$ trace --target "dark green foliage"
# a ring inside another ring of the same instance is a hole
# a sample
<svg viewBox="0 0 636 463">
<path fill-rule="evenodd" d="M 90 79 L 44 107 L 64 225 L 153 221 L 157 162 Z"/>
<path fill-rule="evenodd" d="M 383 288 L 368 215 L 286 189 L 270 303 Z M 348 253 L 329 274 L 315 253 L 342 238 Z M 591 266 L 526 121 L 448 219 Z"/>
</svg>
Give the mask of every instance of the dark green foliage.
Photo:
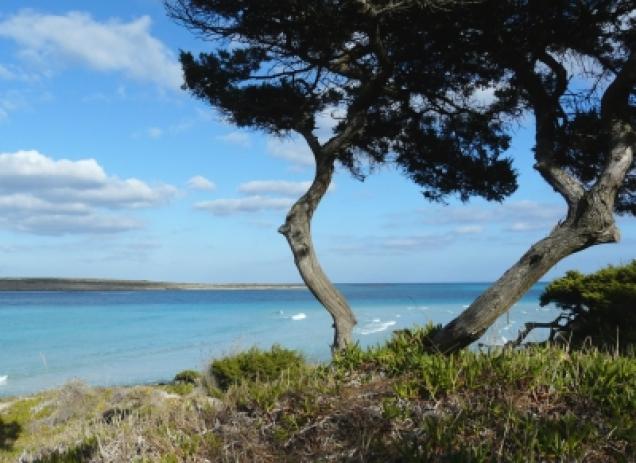
<svg viewBox="0 0 636 463">
<path fill-rule="evenodd" d="M 609 117 L 603 106 L 604 79 L 619 72 L 634 48 L 636 24 L 633 0 L 594 1 L 590 0 L 486 0 L 474 2 L 404 2 L 332 0 L 230 1 L 206 0 L 175 0 L 167 3 L 171 16 L 215 44 L 216 49 L 196 56 L 184 51 L 181 56 L 186 89 L 221 112 L 235 124 L 281 135 L 293 131 L 310 139 L 321 111 L 338 110 L 342 120 L 333 130 L 333 155 L 356 175 L 363 177 L 360 161 L 395 162 L 408 177 L 422 187 L 425 198 L 439 201 L 456 193 L 463 201 L 476 194 L 490 200 L 502 200 L 516 189 L 516 176 L 509 158 L 505 157 L 515 119 L 532 110 L 543 145 L 537 148 L 537 166 L 544 166 L 543 175 L 553 166 L 574 175 L 588 191 L 595 183 L 610 156 Z M 621 213 L 636 213 L 636 172 L 633 167 L 623 182 L 613 209 Z M 634 121 L 634 89 L 624 108 L 612 110 Z M 492 100 L 476 101 L 471 97 L 485 89 L 495 89 Z M 575 64 L 586 71 L 574 75 Z"/>
<path fill-rule="evenodd" d="M 513 0 L 485 0 L 451 8 L 449 14 L 458 28 L 449 32 L 450 47 L 471 50 L 483 59 L 476 67 L 482 66 L 481 75 L 491 75 L 498 88 L 492 108 L 511 115 L 526 108 L 532 110 L 537 118 L 537 129 L 551 145 L 542 148 L 555 159 L 549 159 L 577 177 L 589 189 L 598 179 L 610 155 L 608 128 L 609 108 L 604 107 L 601 81 L 622 68 L 633 51 L 636 40 L 636 6 L 632 0 L 593 1 L 553 0 L 536 0 L 525 2 Z M 636 215 L 636 162 L 634 162 L 618 193 L 615 208 L 616 212 Z M 631 96 L 625 95 L 626 106 L 616 111 L 634 126 L 636 96 L 632 87 Z M 577 75 L 571 70 L 574 61 L 579 68 Z"/>
<path fill-rule="evenodd" d="M 193 370 L 183 370 L 175 375 L 173 382 L 178 383 L 197 384 L 202 380 L 202 375 L 199 371 Z"/>
<path fill-rule="evenodd" d="M 586 275 L 576 271 L 567 272 L 565 276 L 554 281 L 546 287 L 540 299 L 541 305 L 554 303 L 566 314 L 567 322 L 559 331 L 560 337 L 576 346 L 589 342 L 593 345 L 609 349 L 619 348 L 623 352 L 631 347 L 636 347 L 636 259 L 629 264 L 622 266 L 610 266 L 592 274 Z"/>
<path fill-rule="evenodd" d="M 0 450 L 12 450 L 13 445 L 20 435 L 22 430 L 22 426 L 18 422 L 14 421 L 8 422 L 4 422 L 0 417 Z"/>
<path fill-rule="evenodd" d="M 291 0 L 269 1 L 166 0 L 170 16 L 212 42 L 216 48 L 197 57 L 185 51 L 181 55 L 186 89 L 215 108 L 235 124 L 281 135 L 293 132 L 305 138 L 319 166 L 332 168 L 335 158 L 356 176 L 364 179 L 366 166 L 390 162 L 421 187 L 425 198 L 440 202 L 454 194 L 464 201 L 475 195 L 499 202 L 516 190 L 516 174 L 507 153 L 516 124 L 531 112 L 534 117 L 536 170 L 568 202 L 568 216 L 558 224 L 560 231 L 599 227 L 570 249 L 570 253 L 614 238 L 602 228 L 610 228 L 612 212 L 636 213 L 636 170 L 617 161 L 636 142 L 635 119 L 634 63 L 636 56 L 636 6 L 633 0 L 482 0 L 476 1 L 442 0 L 388 2 L 384 0 Z M 463 347 L 487 327 L 466 327 L 467 334 L 457 334 L 465 324 L 480 324 L 475 316 L 452 321 L 437 339 L 439 346 Z M 338 113 L 339 120 L 324 143 L 316 134 L 317 121 L 324 112 Z"/>
<path fill-rule="evenodd" d="M 253 348 L 245 352 L 215 360 L 211 364 L 210 370 L 211 374 L 219 388 L 226 390 L 232 385 L 247 382 L 259 381 L 264 382 L 273 381 L 279 378 L 284 371 L 296 371 L 304 366 L 304 357 L 295 351 L 275 345 L 268 351 Z"/>
<path fill-rule="evenodd" d="M 471 93 L 487 85 L 502 70 L 479 67 L 472 49 L 450 48 L 442 12 L 437 6 L 448 2 L 414 2 L 402 8 L 387 7 L 383 1 L 372 1 L 369 5 L 347 0 L 299 0 L 223 2 L 212 0 L 174 0 L 167 3 L 169 13 L 175 19 L 206 38 L 215 40 L 216 50 L 195 56 L 187 52 L 181 54 L 186 89 L 218 110 L 235 124 L 277 134 L 293 131 L 307 138 L 314 131 L 317 117 L 321 111 L 336 111 L 343 116 L 332 132 L 338 147 L 329 155 L 336 158 L 356 176 L 363 177 L 361 163 L 394 162 L 422 188 L 427 199 L 439 200 L 456 193 L 463 201 L 474 195 L 500 201 L 516 189 L 516 176 L 509 158 L 502 156 L 510 144 L 501 109 L 489 110 L 469 99 Z"/>
<path fill-rule="evenodd" d="M 61 451 L 55 451 L 48 455 L 37 459 L 34 463 L 81 463 L 90 461 L 98 448 L 97 440 L 93 438 L 89 438 L 74 447 Z"/>
</svg>

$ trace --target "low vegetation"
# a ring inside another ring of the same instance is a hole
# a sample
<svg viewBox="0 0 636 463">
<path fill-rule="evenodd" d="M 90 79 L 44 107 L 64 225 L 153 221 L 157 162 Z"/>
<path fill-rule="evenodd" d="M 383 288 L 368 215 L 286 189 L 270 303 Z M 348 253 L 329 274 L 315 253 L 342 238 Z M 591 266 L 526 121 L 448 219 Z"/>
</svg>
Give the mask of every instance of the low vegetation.
<svg viewBox="0 0 636 463">
<path fill-rule="evenodd" d="M 91 388 L 77 383 L 30 397 L 0 401 L 0 461 L 44 462 L 133 461 L 139 462 L 272 461 L 472 461 L 479 462 L 502 461 L 633 461 L 636 457 L 636 356 L 603 352 L 597 349 L 571 350 L 557 346 L 536 346 L 519 350 L 499 349 L 481 352 L 463 351 L 450 356 L 421 353 L 430 328 L 398 332 L 388 343 L 365 350 L 353 347 L 338 355 L 330 365 L 308 366 L 297 353 L 277 346 L 268 351 L 255 350 L 214 361 L 209 371 L 200 376 L 193 372 L 180 372 L 172 385 L 125 388 Z M 180 393 L 173 388 L 185 385 L 190 388 Z"/>
<path fill-rule="evenodd" d="M 617 348 L 622 351 L 636 349 L 636 259 L 622 266 L 609 266 L 594 273 L 586 275 L 576 271 L 572 271 L 548 285 L 541 297 L 542 306 L 554 302 L 562 311 L 566 323 L 557 329 L 556 335 L 570 344 L 580 346 L 586 343 L 605 349 Z"/>
<path fill-rule="evenodd" d="M 616 351 L 623 353 L 636 351 L 636 259 L 627 264 L 620 266 L 609 266 L 591 274 L 584 274 L 577 271 L 568 271 L 566 275 L 551 282 L 545 289 L 540 298 L 541 305 L 555 304 L 562 311 L 554 321 L 546 323 L 527 323 L 517 339 L 512 344 L 520 344 L 531 330 L 537 328 L 550 328 L 550 341 L 574 348 L 581 348 L 587 346 L 596 347 L 602 350 Z"/>
</svg>

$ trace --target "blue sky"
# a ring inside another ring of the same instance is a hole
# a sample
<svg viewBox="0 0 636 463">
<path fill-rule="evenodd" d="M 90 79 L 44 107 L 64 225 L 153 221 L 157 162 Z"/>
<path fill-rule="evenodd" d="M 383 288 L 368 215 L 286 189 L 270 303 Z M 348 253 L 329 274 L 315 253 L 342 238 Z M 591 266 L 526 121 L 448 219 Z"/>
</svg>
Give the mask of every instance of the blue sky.
<svg viewBox="0 0 636 463">
<path fill-rule="evenodd" d="M 179 49 L 198 51 L 210 47 L 167 18 L 159 0 L 130 0 L 125 2 L 29 1 L 4 0 L 0 6 L 0 276 L 100 277 L 209 282 L 289 282 L 300 281 L 284 238 L 276 232 L 289 206 L 312 175 L 311 157 L 303 143 L 293 139 L 281 140 L 255 132 L 238 130 L 219 118 L 215 112 L 180 89 L 180 70 L 176 58 Z M 563 201 L 532 169 L 532 126 L 516 130 L 511 151 L 520 175 L 520 189 L 501 205 L 478 200 L 444 206 L 425 202 L 417 187 L 392 168 L 384 167 L 360 183 L 340 168 L 333 186 L 316 213 L 313 226 L 316 248 L 327 273 L 337 282 L 437 282 L 494 280 L 533 243 L 547 233 L 564 211 Z M 552 278 L 573 267 L 589 272 L 610 263 L 625 263 L 636 255 L 636 227 L 633 219 L 618 219 L 624 237 L 620 244 L 599 246 L 566 259 L 546 276 Z"/>
</svg>

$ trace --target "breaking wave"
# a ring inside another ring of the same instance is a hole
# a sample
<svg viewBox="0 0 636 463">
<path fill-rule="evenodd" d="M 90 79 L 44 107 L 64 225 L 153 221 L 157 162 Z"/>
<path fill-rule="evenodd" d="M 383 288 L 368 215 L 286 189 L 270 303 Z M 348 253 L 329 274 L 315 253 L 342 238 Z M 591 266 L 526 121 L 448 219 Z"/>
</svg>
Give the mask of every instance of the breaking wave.
<svg viewBox="0 0 636 463">
<path fill-rule="evenodd" d="M 383 322 L 379 319 L 374 319 L 373 321 L 365 325 L 358 330 L 361 335 L 368 335 L 374 333 L 381 332 L 386 330 L 397 323 L 395 320 L 391 320 Z"/>
</svg>

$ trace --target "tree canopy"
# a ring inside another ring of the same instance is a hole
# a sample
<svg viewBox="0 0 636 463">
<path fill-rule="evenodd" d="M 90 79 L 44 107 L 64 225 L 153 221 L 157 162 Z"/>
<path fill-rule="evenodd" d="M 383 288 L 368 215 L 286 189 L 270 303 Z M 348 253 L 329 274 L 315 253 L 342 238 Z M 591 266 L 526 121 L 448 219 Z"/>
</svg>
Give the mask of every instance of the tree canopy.
<svg viewBox="0 0 636 463">
<path fill-rule="evenodd" d="M 264 2 L 256 0 L 239 2 L 179 0 L 168 5 L 171 15 L 203 37 L 216 40 L 217 50 L 195 56 L 185 51 L 181 55 L 186 87 L 196 96 L 208 102 L 235 124 L 277 134 L 293 131 L 302 134 L 313 133 L 319 113 L 328 112 L 342 115 L 332 132 L 339 142 L 332 154 L 356 175 L 361 175 L 360 161 L 396 161 L 414 181 L 423 187 L 426 197 L 438 200 L 455 193 L 465 200 L 474 195 L 500 201 L 515 190 L 516 182 L 510 159 L 501 155 L 510 145 L 504 122 L 472 97 L 474 92 L 490 81 L 463 53 L 449 53 L 444 39 L 446 25 L 434 20 L 446 3 L 418 2 L 393 3 L 325 0 Z M 427 19 L 425 27 L 404 27 L 405 14 L 414 10 Z"/>
<path fill-rule="evenodd" d="M 597 1 L 547 0 L 519 1 L 515 0 L 493 1 L 473 2 L 456 12 L 461 29 L 454 35 L 460 42 L 453 46 L 474 47 L 487 62 L 486 68 L 493 66 L 503 71 L 502 78 L 495 82 L 497 105 L 506 109 L 529 110 L 535 113 L 537 125 L 537 169 L 559 191 L 566 187 L 571 175 L 583 189 L 590 189 L 609 161 L 611 137 L 608 121 L 612 116 L 621 115 L 632 127 L 636 117 L 634 81 L 634 48 L 636 44 L 636 3 L 632 0 Z M 632 164 L 620 187 L 615 205 L 617 212 L 636 214 L 636 170 Z"/>
<path fill-rule="evenodd" d="M 636 172 L 634 166 L 636 98 L 636 6 L 633 0 L 429 0 L 282 0 L 278 2 L 213 0 L 175 0 L 167 4 L 171 16 L 217 47 L 196 57 L 186 51 L 181 54 L 186 89 L 215 108 L 235 124 L 275 134 L 294 132 L 305 138 L 316 159 L 316 179 L 306 194 L 293 206 L 281 231 L 287 237 L 303 279 L 333 316 L 338 331 L 338 310 L 331 310 L 332 302 L 343 307 L 349 332 L 355 320 L 344 300 L 334 289 L 318 265 L 310 237 L 310 219 L 331 179 L 335 159 L 357 176 L 363 176 L 365 163 L 396 163 L 409 178 L 422 187 L 425 198 L 441 201 L 453 194 L 464 200 L 476 195 L 499 202 L 516 189 L 516 174 L 506 153 L 515 126 L 533 116 L 536 135 L 534 154 L 536 171 L 567 201 L 568 213 L 544 239 L 536 243 L 462 314 L 431 338 L 436 350 L 449 351 L 469 345 L 562 258 L 596 244 L 615 242 L 620 238 L 613 212 L 636 214 Z M 326 141 L 317 136 L 317 117 L 328 112 L 340 118 Z"/>
</svg>

